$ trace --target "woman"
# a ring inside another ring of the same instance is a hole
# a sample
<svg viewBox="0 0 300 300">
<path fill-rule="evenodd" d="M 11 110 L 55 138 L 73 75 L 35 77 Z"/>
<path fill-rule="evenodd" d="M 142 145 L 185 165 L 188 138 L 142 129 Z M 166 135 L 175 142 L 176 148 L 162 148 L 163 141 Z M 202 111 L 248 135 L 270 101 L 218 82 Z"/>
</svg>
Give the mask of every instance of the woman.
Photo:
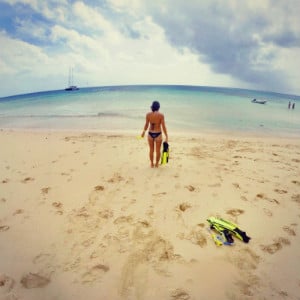
<svg viewBox="0 0 300 300">
<path fill-rule="evenodd" d="M 158 167 L 161 155 L 160 150 L 162 142 L 162 130 L 164 134 L 166 142 L 168 142 L 168 136 L 164 116 L 163 114 L 159 112 L 160 107 L 160 103 L 157 101 L 153 101 L 151 108 L 152 112 L 147 113 L 146 118 L 146 122 L 143 131 L 141 135 L 143 138 L 147 129 L 148 129 L 148 142 L 150 150 L 149 155 L 152 169 L 154 167 Z M 154 148 L 156 152 L 156 161 L 154 166 Z"/>
</svg>

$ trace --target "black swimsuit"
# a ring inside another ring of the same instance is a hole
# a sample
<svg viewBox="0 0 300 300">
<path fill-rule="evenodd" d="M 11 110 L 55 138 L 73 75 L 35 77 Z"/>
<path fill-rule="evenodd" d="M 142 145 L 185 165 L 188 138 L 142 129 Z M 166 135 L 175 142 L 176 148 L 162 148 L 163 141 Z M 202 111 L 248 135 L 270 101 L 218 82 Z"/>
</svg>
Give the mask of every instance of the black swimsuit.
<svg viewBox="0 0 300 300">
<path fill-rule="evenodd" d="M 161 135 L 161 132 L 148 132 L 149 135 L 154 139 Z"/>
</svg>

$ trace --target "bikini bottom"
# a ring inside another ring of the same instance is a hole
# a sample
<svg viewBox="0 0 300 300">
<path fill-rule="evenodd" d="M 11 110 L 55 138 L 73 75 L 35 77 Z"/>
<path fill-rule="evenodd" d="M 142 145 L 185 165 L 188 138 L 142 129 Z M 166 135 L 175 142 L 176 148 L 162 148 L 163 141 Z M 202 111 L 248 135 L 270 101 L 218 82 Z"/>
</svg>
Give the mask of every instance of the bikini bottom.
<svg viewBox="0 0 300 300">
<path fill-rule="evenodd" d="M 154 139 L 160 136 L 161 134 L 161 132 L 148 132 L 149 135 Z"/>
</svg>

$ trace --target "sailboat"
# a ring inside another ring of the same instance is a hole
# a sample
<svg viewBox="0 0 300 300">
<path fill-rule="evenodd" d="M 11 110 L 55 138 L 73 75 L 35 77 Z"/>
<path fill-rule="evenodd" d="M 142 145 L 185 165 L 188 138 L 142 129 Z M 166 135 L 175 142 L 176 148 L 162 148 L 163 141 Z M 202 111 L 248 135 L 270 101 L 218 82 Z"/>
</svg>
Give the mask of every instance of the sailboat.
<svg viewBox="0 0 300 300">
<path fill-rule="evenodd" d="M 66 88 L 64 89 L 67 91 L 72 91 L 79 90 L 79 88 L 77 86 L 73 85 L 73 68 L 70 68 L 69 73 L 69 86 Z"/>
</svg>

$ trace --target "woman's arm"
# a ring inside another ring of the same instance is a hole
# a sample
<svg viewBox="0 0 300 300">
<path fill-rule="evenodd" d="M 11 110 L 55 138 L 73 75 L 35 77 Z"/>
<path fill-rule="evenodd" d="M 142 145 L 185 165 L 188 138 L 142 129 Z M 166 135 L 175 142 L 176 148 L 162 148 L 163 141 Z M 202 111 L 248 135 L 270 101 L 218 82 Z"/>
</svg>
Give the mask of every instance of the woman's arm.
<svg viewBox="0 0 300 300">
<path fill-rule="evenodd" d="M 164 115 L 162 113 L 162 118 L 161 123 L 164 134 L 165 134 L 166 142 L 168 142 L 168 136 L 167 129 L 165 123 Z"/>
<path fill-rule="evenodd" d="M 146 117 L 146 121 L 144 127 L 144 129 L 141 135 L 141 137 L 144 137 L 145 133 L 148 128 L 149 124 L 149 118 L 147 113 Z"/>
</svg>

